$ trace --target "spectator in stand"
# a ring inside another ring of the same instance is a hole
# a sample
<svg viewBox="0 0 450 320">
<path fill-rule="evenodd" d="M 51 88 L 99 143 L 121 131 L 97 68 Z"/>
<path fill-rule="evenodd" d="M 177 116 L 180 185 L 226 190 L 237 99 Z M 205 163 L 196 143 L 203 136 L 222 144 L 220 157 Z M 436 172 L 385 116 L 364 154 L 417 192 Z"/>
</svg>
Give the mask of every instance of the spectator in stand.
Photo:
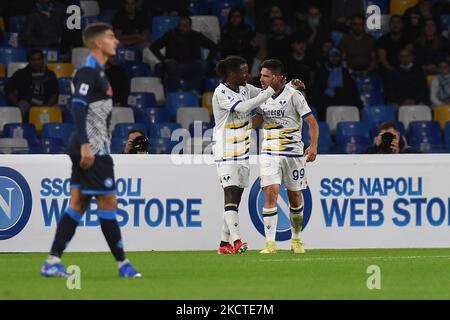
<svg viewBox="0 0 450 320">
<path fill-rule="evenodd" d="M 412 45 L 412 41 L 408 39 L 404 33 L 404 25 L 401 16 L 397 15 L 393 15 L 390 19 L 390 32 L 380 37 L 377 42 L 377 50 L 379 62 L 383 72 L 385 73 L 391 71 L 395 68 L 399 66 L 399 56 L 401 49 Z"/>
<path fill-rule="evenodd" d="M 328 60 L 325 66 L 318 71 L 315 78 L 312 98 L 313 102 L 312 104 L 317 107 L 319 121 L 325 121 L 326 115 L 326 108 L 331 105 L 353 105 L 361 108 L 362 104 L 354 81 L 346 68 L 342 66 L 342 56 L 340 51 L 333 47 L 328 53 Z"/>
<path fill-rule="evenodd" d="M 280 60 L 285 66 L 289 57 L 290 47 L 290 40 L 286 23 L 284 18 L 274 18 L 272 21 L 272 25 L 271 32 L 268 36 L 268 58 Z"/>
<path fill-rule="evenodd" d="M 244 14 L 242 10 L 236 7 L 230 10 L 228 17 L 228 23 L 222 28 L 221 47 L 221 54 L 223 59 L 231 55 L 237 55 L 242 57 L 251 62 L 253 55 L 253 51 L 250 43 L 253 36 L 253 32 L 250 26 L 244 22 Z"/>
<path fill-rule="evenodd" d="M 45 65 L 43 53 L 38 50 L 33 50 L 29 55 L 29 63 L 26 67 L 15 72 L 5 86 L 5 93 L 8 99 L 11 104 L 20 108 L 24 119 L 27 119 L 28 109 L 32 106 L 52 106 L 57 105 L 59 91 L 57 79 L 53 71 L 49 70 Z"/>
<path fill-rule="evenodd" d="M 365 32 L 365 21 L 364 16 L 356 15 L 351 18 L 351 34 L 347 34 L 344 36 L 340 45 L 343 55 L 348 67 L 350 70 L 357 69 L 361 71 L 361 73 L 369 73 L 375 70 L 376 64 L 375 42 L 374 38 Z"/>
<path fill-rule="evenodd" d="M 320 54 L 321 49 L 324 42 L 330 35 L 330 29 L 325 19 L 322 15 L 318 7 L 314 6 L 310 6 L 308 9 L 305 23 L 303 25 L 300 29 L 300 33 L 307 39 L 307 44 L 310 51 L 313 56 Z"/>
<path fill-rule="evenodd" d="M 332 0 L 332 8 L 331 17 L 332 21 L 343 25 L 347 24 L 347 19 L 355 15 L 361 15 L 365 13 L 364 5 L 363 0 Z"/>
<path fill-rule="evenodd" d="M 126 70 L 122 66 L 118 64 L 113 60 L 110 59 L 105 65 L 105 72 L 107 76 L 111 86 L 113 93 L 113 104 L 116 106 L 127 106 L 128 102 L 128 96 L 130 92 L 130 81 L 127 74 Z"/>
<path fill-rule="evenodd" d="M 289 57 L 286 70 L 289 79 L 300 79 L 306 86 L 307 90 L 311 89 L 312 82 L 313 76 L 314 62 L 308 51 L 306 39 L 298 35 L 293 38 L 291 45 L 291 53 Z"/>
<path fill-rule="evenodd" d="M 404 12 L 403 16 L 405 27 L 405 33 L 409 39 L 416 39 L 419 35 L 424 26 L 425 19 L 432 19 L 439 22 L 439 15 L 433 6 L 433 0 L 419 0 L 418 4 L 408 9 Z"/>
<path fill-rule="evenodd" d="M 411 49 L 405 48 L 400 51 L 399 60 L 401 65 L 393 70 L 388 78 L 387 76 L 385 84 L 385 90 L 388 101 L 399 105 L 406 105 L 429 104 L 429 90 L 426 77 L 421 67 L 415 65 L 414 59 L 414 55 Z"/>
<path fill-rule="evenodd" d="M 438 74 L 431 83 L 430 91 L 430 99 L 433 106 L 444 105 L 450 105 L 450 64 L 448 60 L 443 60 L 439 63 L 438 70 Z"/>
<path fill-rule="evenodd" d="M 164 65 L 166 77 L 174 79 L 181 79 L 193 81 L 200 87 L 203 79 L 218 50 L 218 46 L 211 40 L 201 33 L 192 30 L 192 21 L 190 17 L 186 16 L 182 16 L 176 29 L 167 32 L 162 37 L 151 44 L 150 48 L 153 53 Z M 201 56 L 201 48 L 209 49 L 209 53 L 206 62 L 202 61 Z M 166 51 L 164 56 L 160 51 L 164 47 Z"/>
<path fill-rule="evenodd" d="M 251 82 L 253 85 L 260 86 L 260 74 L 261 66 L 262 62 L 266 60 L 268 52 L 267 43 L 267 37 L 260 33 L 255 33 L 250 43 L 254 53 L 253 58 L 249 61 Z"/>
<path fill-rule="evenodd" d="M 450 46 L 448 41 L 445 37 L 441 36 L 438 32 L 436 22 L 432 19 L 425 19 L 423 29 L 418 39 L 416 40 L 415 45 L 417 60 L 419 65 L 421 65 L 426 74 L 436 74 L 437 70 L 437 65 L 442 59 L 446 59 L 448 54 L 450 51 Z"/>
<path fill-rule="evenodd" d="M 27 22 L 22 31 L 20 37 L 20 42 L 23 46 L 30 47 L 60 47 L 62 42 L 62 36 L 65 24 L 65 6 L 52 0 L 36 0 L 36 5 L 32 12 L 28 17 Z"/>
<path fill-rule="evenodd" d="M 114 30 L 114 32 L 122 45 L 134 47 L 141 49 L 148 47 L 150 30 L 150 19 L 140 10 L 137 0 L 123 0 L 123 9 L 118 12 L 114 17 L 112 23 Z"/>
</svg>

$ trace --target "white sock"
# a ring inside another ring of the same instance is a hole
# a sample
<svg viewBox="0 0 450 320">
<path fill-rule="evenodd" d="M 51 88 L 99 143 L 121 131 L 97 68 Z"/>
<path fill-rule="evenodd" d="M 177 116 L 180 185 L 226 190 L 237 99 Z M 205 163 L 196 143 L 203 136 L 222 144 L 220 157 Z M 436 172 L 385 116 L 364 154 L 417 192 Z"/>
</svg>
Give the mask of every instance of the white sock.
<svg viewBox="0 0 450 320">
<path fill-rule="evenodd" d="M 303 217 L 303 206 L 301 206 L 297 208 L 290 208 L 290 212 L 291 232 L 292 234 L 291 239 L 296 240 L 301 240 L 301 233 Z"/>
<path fill-rule="evenodd" d="M 277 208 L 275 207 L 276 208 L 263 209 L 263 215 L 265 230 L 266 241 L 269 242 L 273 242 L 275 241 L 277 226 L 278 215 L 277 212 Z"/>
<path fill-rule="evenodd" d="M 120 262 L 118 262 L 118 265 L 119 269 L 124 265 L 127 263 L 129 263 L 129 261 L 130 260 L 126 259 Z"/>
<path fill-rule="evenodd" d="M 229 239 L 232 244 L 236 241 L 240 239 L 239 228 L 238 206 L 234 204 L 226 204 L 225 207 L 224 217 L 230 233 Z"/>
<path fill-rule="evenodd" d="M 61 263 L 61 259 L 59 257 L 51 255 L 48 255 L 46 262 L 51 265 L 59 263 Z"/>
<path fill-rule="evenodd" d="M 221 241 L 224 242 L 229 242 L 230 234 L 230 230 L 229 230 L 225 217 L 226 212 L 225 214 L 224 212 L 222 224 L 221 237 Z"/>
</svg>

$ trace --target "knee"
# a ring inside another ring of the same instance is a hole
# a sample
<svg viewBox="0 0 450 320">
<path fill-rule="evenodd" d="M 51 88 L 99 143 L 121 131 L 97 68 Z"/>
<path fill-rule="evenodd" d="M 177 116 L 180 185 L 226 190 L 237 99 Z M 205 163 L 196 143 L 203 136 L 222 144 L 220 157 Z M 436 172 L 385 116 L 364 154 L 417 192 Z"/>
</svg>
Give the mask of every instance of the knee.
<svg viewBox="0 0 450 320">
<path fill-rule="evenodd" d="M 97 199 L 98 204 L 98 208 L 101 210 L 113 210 L 117 209 L 117 200 L 115 196 L 113 195 L 109 196 L 105 196 L 99 197 Z"/>
</svg>

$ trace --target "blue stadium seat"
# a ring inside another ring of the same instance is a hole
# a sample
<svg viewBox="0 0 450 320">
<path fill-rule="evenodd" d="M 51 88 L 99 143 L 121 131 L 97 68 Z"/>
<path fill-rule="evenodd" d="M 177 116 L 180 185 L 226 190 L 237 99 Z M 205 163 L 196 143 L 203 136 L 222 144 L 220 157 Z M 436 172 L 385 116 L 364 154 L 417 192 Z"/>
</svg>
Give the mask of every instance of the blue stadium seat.
<svg viewBox="0 0 450 320">
<path fill-rule="evenodd" d="M 0 106 L 6 106 L 10 105 L 8 103 L 8 101 L 5 95 L 1 93 L 0 94 Z"/>
<path fill-rule="evenodd" d="M 446 148 L 449 152 L 450 150 L 450 122 L 446 122 L 444 132 L 444 137 Z"/>
<path fill-rule="evenodd" d="M 356 77 L 355 80 L 356 84 L 359 94 L 362 95 L 366 93 L 371 93 L 376 92 L 383 93 L 384 91 L 384 87 L 382 79 L 379 75 L 366 75 L 368 76 L 364 76 Z"/>
<path fill-rule="evenodd" d="M 177 123 L 170 122 L 166 122 L 164 123 L 156 123 L 149 125 L 149 136 L 154 139 L 163 138 L 170 138 L 173 132 L 178 129 L 181 129 L 181 125 Z"/>
<path fill-rule="evenodd" d="M 362 95 L 360 97 L 363 103 L 363 106 L 368 107 L 373 106 L 382 105 L 385 103 L 383 94 L 379 92 L 375 91 L 373 92 L 369 92 L 365 93 Z"/>
<path fill-rule="evenodd" d="M 188 8 L 191 13 L 195 16 L 198 15 L 208 15 L 208 7 L 205 2 L 204 0 L 191 0 Z"/>
<path fill-rule="evenodd" d="M 17 48 L 20 46 L 19 41 L 19 34 L 15 32 L 4 32 L 3 34 L 3 38 L 1 44 L 2 47 L 8 47 Z"/>
<path fill-rule="evenodd" d="M 157 104 L 155 94 L 151 93 L 134 92 L 129 94 L 128 99 L 128 105 L 133 108 L 137 109 L 144 108 L 152 108 L 157 107 Z"/>
<path fill-rule="evenodd" d="M 64 146 L 67 146 L 68 143 L 71 135 L 74 129 L 74 125 L 70 123 L 46 123 L 44 124 L 43 125 L 43 130 L 42 137 L 45 138 L 53 138 L 58 139 L 62 141 Z"/>
<path fill-rule="evenodd" d="M 388 0 L 366 0 L 366 8 L 371 5 L 377 5 L 381 10 L 381 14 L 388 14 L 389 12 L 389 5 Z"/>
<path fill-rule="evenodd" d="M 130 80 L 134 77 L 148 77 L 152 76 L 151 68 L 148 64 L 140 62 L 135 62 L 137 63 L 127 63 L 123 65 L 125 68 L 127 73 Z"/>
<path fill-rule="evenodd" d="M 166 92 L 185 91 L 192 91 L 201 92 L 201 88 L 202 86 L 201 81 L 197 81 L 187 80 L 176 78 L 167 78 L 164 82 Z"/>
<path fill-rule="evenodd" d="M 37 137 L 36 130 L 34 125 L 29 123 L 9 123 L 4 125 L 3 132 L 3 136 L 6 138 L 23 138 L 27 140 L 28 141 L 29 145 L 33 145 L 37 143 Z"/>
<path fill-rule="evenodd" d="M 62 78 L 58 78 L 59 92 L 60 94 L 64 94 L 71 95 L 71 88 L 72 78 L 68 77 L 60 77 Z"/>
<path fill-rule="evenodd" d="M 364 122 L 359 122 L 349 121 L 347 122 L 341 122 L 337 124 L 336 133 L 336 137 L 337 147 L 340 152 L 351 154 L 356 153 L 360 153 L 367 147 L 371 144 L 368 125 Z"/>
<path fill-rule="evenodd" d="M 67 106 L 67 105 L 65 106 L 60 106 L 61 109 L 63 114 L 63 122 L 66 123 L 74 123 L 73 118 L 71 110 L 71 106 Z"/>
<path fill-rule="evenodd" d="M 362 121 L 368 123 L 370 127 L 370 132 L 372 137 L 375 136 L 378 131 L 377 130 L 382 123 L 387 122 L 395 122 L 395 112 L 393 106 L 381 105 L 380 106 L 376 106 L 364 107 L 362 111 Z"/>
<path fill-rule="evenodd" d="M 141 123 L 151 124 L 156 123 L 166 122 L 170 119 L 169 118 L 165 109 L 166 108 L 144 108 L 140 109 L 135 109 L 134 111 L 135 121 Z"/>
<path fill-rule="evenodd" d="M 169 154 L 172 152 L 172 148 L 180 142 L 176 141 L 173 141 L 172 142 L 170 138 L 157 138 L 155 139 L 151 138 L 149 139 L 150 145 L 150 153 L 153 154 Z"/>
<path fill-rule="evenodd" d="M 119 154 L 123 153 L 125 146 L 127 142 L 127 138 L 122 138 L 118 137 L 120 138 L 112 138 L 111 143 L 111 153 L 114 154 Z"/>
<path fill-rule="evenodd" d="M 54 138 L 44 138 L 40 140 L 39 140 L 37 144 L 30 147 L 30 149 L 29 153 L 34 154 L 60 154 L 65 153 L 65 150 L 64 143 L 62 140 Z"/>
<path fill-rule="evenodd" d="M 213 122 L 201 122 L 201 136 L 203 136 L 206 131 L 210 129 L 214 128 L 215 123 Z M 195 132 L 195 128 L 196 122 L 194 122 L 189 125 L 189 130 L 191 137 L 194 137 L 194 133 L 198 137 L 200 137 L 197 132 Z M 199 122 L 198 120 L 197 124 Z M 197 125 L 198 127 L 198 124 Z"/>
<path fill-rule="evenodd" d="M 341 42 L 344 35 L 344 33 L 337 31 L 332 31 L 331 34 L 331 39 L 333 43 L 334 47 L 339 47 Z"/>
<path fill-rule="evenodd" d="M 210 3 L 211 13 L 219 18 L 220 21 L 222 26 L 226 24 L 228 19 L 228 15 L 231 8 L 236 6 L 240 6 L 241 2 L 240 1 L 232 0 L 224 0 L 220 1 L 215 1 Z"/>
<path fill-rule="evenodd" d="M 220 84 L 223 79 L 220 77 L 212 77 L 205 79 L 204 88 L 205 86 L 205 91 L 207 91 L 214 92 L 214 91 L 219 84 Z"/>
<path fill-rule="evenodd" d="M 177 27 L 179 21 L 179 17 L 177 16 L 154 16 L 152 19 L 152 29 L 151 38 L 152 42 L 153 42 L 160 38 L 167 32 Z"/>
<path fill-rule="evenodd" d="M 0 63 L 1 63 L 5 66 L 6 66 L 11 62 L 26 62 L 27 60 L 27 55 L 25 49 L 21 48 L 0 48 Z"/>
<path fill-rule="evenodd" d="M 115 60 L 118 64 L 133 63 L 140 63 L 142 60 L 142 55 L 141 51 L 135 48 L 122 47 L 118 47 L 116 51 L 116 55 Z"/>
<path fill-rule="evenodd" d="M 332 149 L 332 142 L 330 129 L 327 123 L 325 122 L 318 122 L 319 128 L 318 152 L 318 153 L 322 154 L 326 154 L 331 153 Z M 307 123 L 305 122 L 303 123 L 302 132 L 302 139 L 305 145 L 305 147 L 309 145 L 310 143 L 309 127 Z"/>
<path fill-rule="evenodd" d="M 128 136 L 128 132 L 133 129 L 139 129 L 146 133 L 147 129 L 145 124 L 141 123 L 117 123 L 114 128 L 112 137 L 115 138 L 127 138 Z"/>
<path fill-rule="evenodd" d="M 110 16 L 104 16 L 100 15 L 98 16 L 85 16 L 81 17 L 81 28 L 83 29 L 88 25 L 97 22 L 102 22 L 107 24 L 112 25 L 112 17 Z"/>
<path fill-rule="evenodd" d="M 23 27 L 26 25 L 27 21 L 27 16 L 11 16 L 9 19 L 7 31 L 9 32 L 13 32 L 20 33 Z"/>
<path fill-rule="evenodd" d="M 200 106 L 199 98 L 197 94 L 192 92 L 168 92 L 166 98 L 166 106 L 170 117 L 175 117 L 177 113 L 178 108 L 183 107 L 195 107 Z"/>
<path fill-rule="evenodd" d="M 60 62 L 61 58 L 60 59 L 61 52 L 59 48 L 36 48 L 37 50 L 41 50 L 44 56 L 45 62 L 48 63 Z"/>
<path fill-rule="evenodd" d="M 410 145 L 418 149 L 423 152 L 433 152 L 441 148 L 442 148 L 442 137 L 439 123 L 436 121 L 414 121 L 409 124 L 408 137 L 408 141 Z"/>
</svg>

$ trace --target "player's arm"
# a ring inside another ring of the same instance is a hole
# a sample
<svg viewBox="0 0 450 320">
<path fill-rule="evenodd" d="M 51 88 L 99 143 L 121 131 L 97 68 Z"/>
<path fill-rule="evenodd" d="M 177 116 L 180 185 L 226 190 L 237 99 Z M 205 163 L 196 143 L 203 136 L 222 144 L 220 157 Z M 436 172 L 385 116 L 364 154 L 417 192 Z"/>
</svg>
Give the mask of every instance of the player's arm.
<svg viewBox="0 0 450 320">
<path fill-rule="evenodd" d="M 300 91 L 304 91 L 306 90 L 306 86 L 301 80 L 297 79 L 293 79 L 286 85 L 295 89 L 296 90 Z"/>
<path fill-rule="evenodd" d="M 93 69 L 87 68 L 83 68 L 78 71 L 75 78 L 74 87 L 74 93 L 71 101 L 72 107 L 72 111 L 75 127 L 81 146 L 80 152 L 81 156 L 80 165 L 83 169 L 87 169 L 93 165 L 95 159 L 90 148 L 89 140 L 87 135 L 86 124 L 87 109 L 91 100 L 92 92 L 95 83 L 96 75 Z"/>
<path fill-rule="evenodd" d="M 317 122 L 313 114 L 312 113 L 308 115 L 302 119 L 308 124 L 309 128 L 310 142 L 310 146 L 306 149 L 305 154 L 307 160 L 305 161 L 310 162 L 311 162 L 315 160 L 317 155 L 318 141 L 319 133 L 319 127 Z"/>
<path fill-rule="evenodd" d="M 270 86 L 266 90 L 262 91 L 255 97 L 251 99 L 244 101 L 240 100 L 236 101 L 229 101 L 225 93 L 220 92 L 217 96 L 218 102 L 221 108 L 228 110 L 232 113 L 234 112 L 241 113 L 248 113 L 250 112 L 259 106 L 272 96 L 275 92 Z"/>
<path fill-rule="evenodd" d="M 263 116 L 259 114 L 255 114 L 252 118 L 252 128 L 255 129 L 259 128 L 262 125 L 263 121 Z"/>
</svg>

